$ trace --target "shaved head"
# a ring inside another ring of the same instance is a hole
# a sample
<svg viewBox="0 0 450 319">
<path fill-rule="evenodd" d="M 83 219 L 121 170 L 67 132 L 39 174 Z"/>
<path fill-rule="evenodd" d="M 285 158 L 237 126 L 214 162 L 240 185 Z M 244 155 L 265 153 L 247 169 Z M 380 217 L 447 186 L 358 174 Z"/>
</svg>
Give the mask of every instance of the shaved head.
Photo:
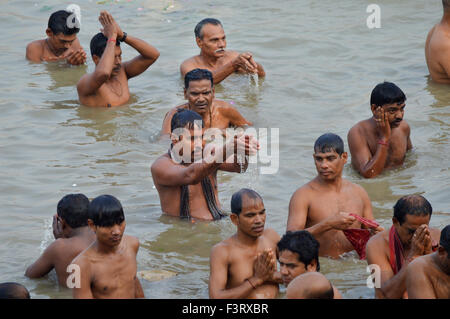
<svg viewBox="0 0 450 319">
<path fill-rule="evenodd" d="M 288 285 L 286 295 L 288 299 L 333 299 L 334 295 L 333 287 L 327 278 L 323 275 L 317 272 L 308 272 L 298 276 Z"/>
</svg>

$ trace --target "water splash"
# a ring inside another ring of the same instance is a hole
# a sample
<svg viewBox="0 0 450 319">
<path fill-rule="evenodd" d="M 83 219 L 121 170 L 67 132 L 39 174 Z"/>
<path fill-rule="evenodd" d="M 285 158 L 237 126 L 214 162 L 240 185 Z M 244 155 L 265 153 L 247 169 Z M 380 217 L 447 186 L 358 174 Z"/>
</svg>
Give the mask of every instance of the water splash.
<svg viewBox="0 0 450 319">
<path fill-rule="evenodd" d="M 49 218 L 51 219 L 46 219 L 44 222 L 44 237 L 40 244 L 39 250 L 40 248 L 40 250 L 41 255 L 44 251 L 50 244 L 54 239 L 53 234 L 53 227 L 52 229 L 53 218 Z"/>
</svg>

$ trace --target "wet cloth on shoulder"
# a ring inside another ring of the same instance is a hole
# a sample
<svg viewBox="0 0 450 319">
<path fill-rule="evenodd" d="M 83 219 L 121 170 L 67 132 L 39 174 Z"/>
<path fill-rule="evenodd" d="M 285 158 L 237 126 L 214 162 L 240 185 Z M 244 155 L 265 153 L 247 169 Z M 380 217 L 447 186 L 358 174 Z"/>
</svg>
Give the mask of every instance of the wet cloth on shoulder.
<svg viewBox="0 0 450 319">
<path fill-rule="evenodd" d="M 365 252 L 366 245 L 371 236 L 370 230 L 366 229 L 347 229 L 343 231 L 346 237 L 350 242 L 354 248 L 357 252 L 361 260 L 366 259 L 366 250 Z M 376 228 L 380 225 L 376 222 L 352 213 L 349 214 L 356 218 L 360 222 L 367 227 L 372 228 Z"/>
</svg>

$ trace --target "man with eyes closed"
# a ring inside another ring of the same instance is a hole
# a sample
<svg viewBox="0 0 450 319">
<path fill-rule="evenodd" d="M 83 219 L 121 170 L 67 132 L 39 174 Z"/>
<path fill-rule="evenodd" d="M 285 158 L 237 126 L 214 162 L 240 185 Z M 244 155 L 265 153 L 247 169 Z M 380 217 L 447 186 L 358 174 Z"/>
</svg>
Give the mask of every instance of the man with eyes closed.
<svg viewBox="0 0 450 319">
<path fill-rule="evenodd" d="M 353 250 L 354 248 L 341 230 L 360 228 L 364 227 L 351 213 L 373 221 L 372 206 L 368 194 L 362 187 L 342 178 L 343 167 L 347 161 L 347 152 L 344 152 L 344 144 L 340 137 L 331 133 L 326 133 L 318 138 L 315 143 L 313 156 L 318 176 L 297 190 L 290 199 L 287 231 L 305 230 L 312 234 L 320 244 L 319 255 L 338 259 L 342 254 Z M 383 229 L 379 227 L 373 231 L 378 232 Z"/>
<path fill-rule="evenodd" d="M 90 47 L 92 58 L 95 64 L 95 72 L 82 76 L 77 85 L 78 96 L 81 104 L 88 106 L 98 106 L 109 107 L 122 105 L 128 102 L 130 95 L 128 84 L 129 79 L 139 75 L 145 71 L 158 59 L 159 55 L 158 50 L 149 44 L 142 40 L 132 36 L 123 31 L 111 15 L 107 11 L 102 11 L 99 16 L 99 20 L 103 27 L 103 30 L 92 38 L 90 43 Z M 120 45 L 122 41 L 138 51 L 139 55 L 133 59 L 122 63 L 122 51 Z"/>
<path fill-rule="evenodd" d="M 358 123 L 351 128 L 348 134 L 348 143 L 352 159 L 352 165 L 364 178 L 371 178 L 377 176 L 386 168 L 399 166 L 403 164 L 407 151 L 412 149 L 412 145 L 410 137 L 410 128 L 407 122 L 403 120 L 406 97 L 402 90 L 393 83 L 385 82 L 377 85 L 372 92 L 371 97 L 371 110 L 374 116 Z"/>
</svg>

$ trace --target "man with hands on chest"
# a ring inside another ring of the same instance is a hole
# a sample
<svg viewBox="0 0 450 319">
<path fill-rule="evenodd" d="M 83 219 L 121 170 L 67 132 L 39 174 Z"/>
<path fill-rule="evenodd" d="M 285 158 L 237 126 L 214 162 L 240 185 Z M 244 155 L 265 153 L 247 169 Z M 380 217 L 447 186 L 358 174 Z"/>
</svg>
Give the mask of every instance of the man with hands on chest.
<svg viewBox="0 0 450 319">
<path fill-rule="evenodd" d="M 91 41 L 90 46 L 92 58 L 96 66 L 93 73 L 84 75 L 78 82 L 77 87 L 80 103 L 87 106 L 98 106 L 109 107 L 123 105 L 129 100 L 130 96 L 128 84 L 128 79 L 136 76 L 142 73 L 159 58 L 159 51 L 149 44 L 142 40 L 132 36 L 123 31 L 111 15 L 107 11 L 102 11 L 99 16 L 99 20 L 103 27 L 102 31 L 94 36 Z M 121 42 L 128 44 L 140 53 L 138 56 L 131 60 L 122 63 L 121 57 L 122 53 L 120 45 Z"/>
</svg>

